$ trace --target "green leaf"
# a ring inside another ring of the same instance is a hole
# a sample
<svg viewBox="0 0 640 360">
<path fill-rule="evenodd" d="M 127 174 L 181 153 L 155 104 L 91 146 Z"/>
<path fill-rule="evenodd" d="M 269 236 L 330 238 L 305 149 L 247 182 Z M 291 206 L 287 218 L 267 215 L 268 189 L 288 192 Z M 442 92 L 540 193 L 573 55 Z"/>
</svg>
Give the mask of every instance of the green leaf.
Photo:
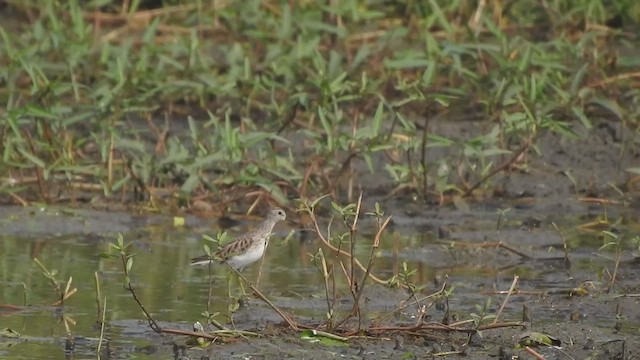
<svg viewBox="0 0 640 360">
<path fill-rule="evenodd" d="M 330 33 L 335 34 L 340 38 L 345 37 L 347 33 L 345 27 L 336 26 L 323 22 L 310 19 L 306 19 L 303 23 L 307 31 L 311 30 L 311 33 L 318 31 L 322 31 Z"/>
<path fill-rule="evenodd" d="M 287 204 L 289 201 L 285 195 L 280 188 L 280 187 L 270 182 L 269 183 L 263 182 L 257 182 L 257 185 L 264 189 L 265 190 L 278 202 L 282 204 Z"/>
<path fill-rule="evenodd" d="M 625 119 L 625 112 L 623 108 L 619 104 L 616 100 L 610 99 L 600 98 L 592 99 L 592 103 L 596 104 L 610 111 L 620 119 L 620 120 Z"/>
<path fill-rule="evenodd" d="M 104 252 L 99 254 L 99 256 L 102 258 L 109 259 L 113 260 L 118 258 L 119 257 L 113 254 L 105 253 Z M 114 244 L 110 244 L 108 245 L 112 245 Z"/>
<path fill-rule="evenodd" d="M 225 231 L 217 233 L 216 237 L 217 238 L 213 241 L 220 245 L 224 245 L 227 243 L 228 243 L 233 240 L 229 237 L 227 232 Z"/>
<path fill-rule="evenodd" d="M 119 233 L 117 239 L 118 244 L 118 248 L 119 250 L 123 250 L 124 248 L 124 239 L 122 233 Z"/>
<path fill-rule="evenodd" d="M 326 194 L 322 196 L 317 198 L 311 202 L 313 203 L 310 204 L 310 208 L 315 208 L 315 207 L 319 202 L 325 198 L 330 196 L 332 194 Z M 332 201 L 332 205 L 333 207 L 333 203 Z"/>
<path fill-rule="evenodd" d="M 203 240 L 211 242 L 217 242 L 217 239 L 215 239 L 212 237 L 208 235 L 204 234 L 202 236 Z"/>
<path fill-rule="evenodd" d="M 308 329 L 301 332 L 300 337 L 302 339 L 314 343 L 319 343 L 326 346 L 348 346 L 347 338 L 343 337 L 333 334 L 317 330 Z"/>
<path fill-rule="evenodd" d="M 40 159 L 36 156 L 25 150 L 19 147 L 17 149 L 22 155 L 33 163 L 37 166 L 42 168 L 46 167 L 44 161 Z"/>
<path fill-rule="evenodd" d="M 128 183 L 131 178 L 131 176 L 132 175 L 128 174 L 127 175 L 119 180 L 115 183 L 113 185 L 111 189 L 112 192 L 115 192 L 121 189 L 122 187 L 123 186 Z"/>
<path fill-rule="evenodd" d="M 332 201 L 331 203 L 331 207 L 338 213 L 341 215 L 343 215 L 344 211 L 338 204 Z"/>
<path fill-rule="evenodd" d="M 18 338 L 22 336 L 20 333 L 16 331 L 9 328 L 5 328 L 1 330 L 0 331 L 0 338 Z"/>
<path fill-rule="evenodd" d="M 54 119 L 57 117 L 50 111 L 46 110 L 43 108 L 39 106 L 31 104 L 25 105 L 26 115 L 36 117 L 50 119 Z"/>
<path fill-rule="evenodd" d="M 187 194 L 191 194 L 197 187 L 200 183 L 200 176 L 196 173 L 190 175 L 181 187 L 181 191 Z"/>
<path fill-rule="evenodd" d="M 571 83 L 569 92 L 574 96 L 578 94 L 578 92 L 585 80 L 585 77 L 589 75 L 588 73 L 589 65 L 590 67 L 590 62 L 585 62 L 583 66 L 576 72 Z"/>
<path fill-rule="evenodd" d="M 429 0 L 429 4 L 431 5 L 431 11 L 432 13 L 438 21 L 439 24 L 444 28 L 446 32 L 450 34 L 454 32 L 453 27 L 444 13 L 444 12 L 436 0 Z"/>
<path fill-rule="evenodd" d="M 516 347 L 517 349 L 521 349 L 528 346 L 560 346 L 562 341 L 548 334 L 537 332 L 529 332 L 521 336 Z"/>
<path fill-rule="evenodd" d="M 384 113 L 384 101 L 380 100 L 373 119 L 373 131 L 375 136 L 379 135 L 380 133 L 382 121 Z"/>
<path fill-rule="evenodd" d="M 334 147 L 333 130 L 333 128 L 328 120 L 325 115 L 325 111 L 323 107 L 318 107 L 318 113 L 320 121 L 324 129 L 324 132 L 327 137 L 327 145 L 328 151 L 332 151 Z"/>
<path fill-rule="evenodd" d="M 573 106 L 572 109 L 573 114 L 578 118 L 586 129 L 591 130 L 593 127 L 591 121 L 588 117 L 584 112 L 582 108 L 577 106 Z"/>
<path fill-rule="evenodd" d="M 386 68 L 391 69 L 403 69 L 424 68 L 433 66 L 433 61 L 429 59 L 422 57 L 413 57 L 410 55 L 403 58 L 391 60 L 386 58 L 383 63 Z"/>
</svg>

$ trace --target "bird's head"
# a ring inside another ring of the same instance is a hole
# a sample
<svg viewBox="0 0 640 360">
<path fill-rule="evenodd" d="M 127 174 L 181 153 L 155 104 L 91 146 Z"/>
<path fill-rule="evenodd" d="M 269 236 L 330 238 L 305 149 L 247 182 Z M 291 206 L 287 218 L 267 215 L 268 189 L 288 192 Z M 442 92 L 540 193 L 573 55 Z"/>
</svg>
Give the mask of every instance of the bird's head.
<svg viewBox="0 0 640 360">
<path fill-rule="evenodd" d="M 286 219 L 286 214 L 284 210 L 279 208 L 272 208 L 268 213 L 267 217 L 275 221 L 282 221 Z"/>
</svg>

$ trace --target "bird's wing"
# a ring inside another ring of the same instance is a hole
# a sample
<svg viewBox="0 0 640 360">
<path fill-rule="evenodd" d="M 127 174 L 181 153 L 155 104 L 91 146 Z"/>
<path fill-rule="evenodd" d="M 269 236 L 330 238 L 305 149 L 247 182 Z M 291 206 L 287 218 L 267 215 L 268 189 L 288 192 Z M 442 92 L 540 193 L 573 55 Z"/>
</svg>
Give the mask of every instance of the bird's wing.
<svg viewBox="0 0 640 360">
<path fill-rule="evenodd" d="M 247 233 L 236 238 L 228 242 L 226 242 L 221 246 L 219 246 L 218 250 L 210 256 L 204 255 L 192 258 L 191 261 L 192 264 L 198 264 L 213 260 L 218 261 L 224 261 L 235 255 L 243 249 L 250 245 L 248 243 L 252 237 L 250 233 Z"/>
<path fill-rule="evenodd" d="M 257 235 L 252 232 L 245 234 L 238 237 L 233 241 L 226 244 L 217 252 L 217 256 L 221 258 L 222 260 L 226 260 L 233 256 L 238 254 L 250 247 L 256 236 Z"/>
<path fill-rule="evenodd" d="M 190 259 L 191 264 L 194 265 L 198 265 L 205 264 L 211 261 L 213 259 L 207 255 L 203 255 L 201 256 L 195 257 Z"/>
<path fill-rule="evenodd" d="M 254 230 L 239 236 L 233 240 L 221 246 L 214 256 L 214 259 L 224 261 L 228 260 L 229 258 L 242 252 L 251 246 L 253 241 L 267 241 L 275 223 L 271 221 L 266 221 L 262 223 Z M 212 260 L 209 256 L 205 255 L 191 259 L 191 264 L 198 264 Z"/>
</svg>

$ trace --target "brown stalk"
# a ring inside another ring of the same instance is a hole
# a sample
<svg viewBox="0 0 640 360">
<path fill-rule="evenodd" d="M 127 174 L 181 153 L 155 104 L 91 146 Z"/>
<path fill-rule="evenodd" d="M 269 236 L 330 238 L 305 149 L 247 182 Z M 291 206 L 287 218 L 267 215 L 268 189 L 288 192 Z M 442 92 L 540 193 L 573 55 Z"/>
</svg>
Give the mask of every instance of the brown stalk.
<svg viewBox="0 0 640 360">
<path fill-rule="evenodd" d="M 361 191 L 357 202 L 355 215 L 354 220 L 350 227 L 350 250 L 351 254 L 350 259 L 350 290 L 355 301 L 357 288 L 358 284 L 355 281 L 355 266 L 354 262 L 355 258 L 355 254 L 357 227 L 358 220 L 360 215 L 362 200 L 363 193 Z"/>
<path fill-rule="evenodd" d="M 493 242 L 475 243 L 460 241 L 444 242 L 440 241 L 440 243 L 445 245 L 452 246 L 456 246 L 474 248 L 501 248 L 519 256 L 525 259 L 534 259 L 531 256 L 518 250 L 511 247 L 501 242 Z"/>
<path fill-rule="evenodd" d="M 525 351 L 531 355 L 537 360 L 545 360 L 546 358 L 542 355 L 530 347 L 528 346 L 527 345 L 524 349 Z"/>
<path fill-rule="evenodd" d="M 425 202 L 427 199 L 428 188 L 427 167 L 426 161 L 427 149 L 428 131 L 429 117 L 425 115 L 425 119 L 422 137 L 421 147 L 421 151 L 422 181 L 422 195 Z"/>
<path fill-rule="evenodd" d="M 39 266 L 42 271 L 43 275 L 49 280 L 54 290 L 59 298 L 57 301 L 52 304 L 52 306 L 58 306 L 63 304 L 65 299 L 66 300 L 77 292 L 77 288 L 71 289 L 71 286 L 73 278 L 70 276 L 63 291 L 60 285 L 60 281 L 55 278 L 55 271 L 49 271 L 37 258 L 33 258 L 34 262 Z"/>
<path fill-rule="evenodd" d="M 12 192 L 9 193 L 9 197 L 10 196 L 17 202 L 23 206 L 28 206 L 28 202 L 18 195 Z"/>
<path fill-rule="evenodd" d="M 334 252 L 334 258 L 331 266 L 333 274 L 335 274 L 331 277 L 332 283 L 332 299 L 331 310 L 334 310 L 338 301 L 336 288 L 337 288 L 336 282 L 335 269 L 335 263 L 338 262 L 343 273 L 349 284 L 352 282 L 348 277 L 348 273 L 345 267 L 343 262 L 339 259 L 339 254 Z M 333 221 L 333 217 L 327 225 L 327 233 L 329 237 L 331 233 L 331 226 Z M 338 247 L 341 251 L 343 242 L 340 242 Z M 332 326 L 335 328 L 335 325 Z"/>
<path fill-rule="evenodd" d="M 259 191 L 257 195 L 255 200 L 253 202 L 249 207 L 247 211 L 247 214 L 251 214 L 257 207 L 263 199 L 265 193 Z"/>
<path fill-rule="evenodd" d="M 555 222 L 552 222 L 552 225 L 556 231 L 560 236 L 563 243 L 564 261 L 565 269 L 566 269 L 568 273 L 571 267 L 571 263 L 569 257 L 569 250 L 565 234 L 564 233 L 557 225 Z"/>
<path fill-rule="evenodd" d="M 610 293 L 615 285 L 618 271 L 621 257 L 620 245 L 619 244 L 618 239 L 616 239 L 615 252 L 616 252 L 615 257 L 615 262 L 613 274 L 611 276 L 611 280 L 608 290 L 607 288 L 607 293 Z"/>
<path fill-rule="evenodd" d="M 99 311 L 98 315 L 102 315 L 98 317 L 97 321 L 100 325 L 100 332 L 98 344 L 96 352 L 97 356 L 97 359 L 100 360 L 100 355 L 102 344 L 104 340 L 104 333 L 106 318 L 106 313 L 107 299 L 105 296 L 104 301 L 104 305 L 105 311 L 100 310 L 100 300 L 98 297 L 98 305 Z M 95 272 L 96 279 L 97 281 L 97 272 Z"/>
<path fill-rule="evenodd" d="M 307 189 L 307 184 L 309 184 L 309 180 L 311 176 L 315 171 L 318 165 L 317 164 L 317 160 L 312 160 L 306 168 L 303 177 L 303 181 L 302 181 L 300 186 L 299 193 L 302 198 L 306 197 Z"/>
<path fill-rule="evenodd" d="M 337 255 L 343 255 L 349 257 L 352 255 L 347 252 L 332 245 L 322 233 L 319 227 L 318 221 L 313 212 L 311 211 L 309 214 L 313 223 L 315 232 L 318 236 L 324 245 L 326 246 Z M 370 273 L 369 273 L 368 277 L 377 283 L 382 284 L 387 284 L 388 281 L 383 280 Z M 354 258 L 353 262 L 357 267 L 366 272 L 366 268 L 363 266 L 359 260 Z"/>
<path fill-rule="evenodd" d="M 107 160 L 107 182 L 108 192 L 111 193 L 112 186 L 113 182 L 113 160 L 115 143 L 114 139 L 114 135 L 113 130 L 110 135 L 109 144 L 109 152 Z"/>
<path fill-rule="evenodd" d="M 349 152 L 352 154 L 357 153 L 356 146 L 356 137 L 360 115 L 360 110 L 356 109 L 354 116 L 352 118 L 352 140 L 349 144 Z M 351 203 L 353 196 L 354 181 L 353 172 L 353 162 L 351 161 L 352 157 L 349 157 L 348 164 L 348 175 L 347 196 L 347 200 Z M 360 195 L 359 204 L 361 201 L 362 193 L 361 191 Z"/>
<path fill-rule="evenodd" d="M 503 302 L 498 311 L 494 319 L 493 324 L 497 323 L 501 314 L 509 299 L 509 298 L 514 291 L 516 285 L 519 279 L 519 276 L 515 275 L 512 283 Z"/>
<path fill-rule="evenodd" d="M 156 9 L 138 11 L 130 15 L 128 10 L 124 11 L 120 14 L 114 14 L 97 11 L 83 14 L 85 18 L 93 20 L 98 19 L 105 22 L 118 22 L 122 21 L 137 22 L 142 22 L 147 23 L 155 17 L 160 16 L 167 15 L 179 12 L 186 12 L 197 8 L 197 4 L 191 4 L 187 5 L 170 6 Z"/>
<path fill-rule="evenodd" d="M 207 265 L 208 267 L 208 287 L 207 308 L 208 313 L 211 309 L 211 305 L 213 293 L 213 280 L 212 265 L 212 261 L 209 261 Z"/>
<path fill-rule="evenodd" d="M 242 280 L 246 283 L 256 296 L 264 302 L 278 314 L 288 325 L 292 329 L 297 331 L 299 328 L 297 324 L 289 315 L 285 313 L 274 304 L 264 295 L 252 284 L 236 269 L 225 262 Z"/>
<path fill-rule="evenodd" d="M 377 319 L 382 320 L 390 317 L 396 313 L 403 310 L 412 305 L 415 304 L 419 306 L 421 302 L 434 297 L 439 296 L 444 293 L 447 286 L 447 282 L 445 281 L 442 286 L 439 290 L 433 293 L 418 299 L 414 299 L 410 303 L 408 298 L 407 302 L 385 315 Z"/>
<path fill-rule="evenodd" d="M 104 317 L 103 311 L 103 307 L 101 303 L 101 291 L 99 277 L 97 270 L 94 273 L 94 278 L 96 291 L 96 295 L 97 315 L 97 320 L 98 322 L 102 321 L 100 319 Z M 106 307 L 106 304 L 103 305 Z M 106 302 L 106 297 L 105 300 Z"/>
<path fill-rule="evenodd" d="M 276 134 L 278 135 L 288 127 L 293 122 L 300 107 L 300 105 L 299 101 L 296 101 L 293 105 L 288 114 L 282 125 L 277 129 Z M 275 149 L 275 143 L 273 140 L 271 144 L 273 149 L 274 147 Z"/>
<path fill-rule="evenodd" d="M 590 203 L 594 203 L 604 205 L 609 205 L 607 204 L 614 205 L 621 205 L 620 201 L 602 198 L 586 197 L 581 197 L 577 199 L 580 202 Z"/>
<path fill-rule="evenodd" d="M 366 279 L 371 276 L 371 271 L 375 258 L 375 252 L 379 246 L 381 235 L 389 223 L 392 217 L 390 215 L 379 228 L 374 238 L 368 263 L 362 279 L 359 284 L 355 282 L 355 235 L 357 231 L 357 224 L 361 206 L 362 196 L 362 192 L 359 197 L 356 209 L 356 217 L 350 229 L 351 231 L 351 254 L 350 258 L 351 262 L 351 275 L 348 283 L 351 284 L 350 290 L 354 299 L 354 303 L 350 314 L 340 321 L 335 327 L 338 328 L 353 316 L 358 316 L 358 324 L 357 331 L 361 331 L 362 316 L 359 302 L 365 286 Z"/>
<path fill-rule="evenodd" d="M 341 267 L 343 273 L 347 281 L 351 286 L 352 283 L 352 279 L 344 264 L 344 262 L 340 260 L 338 260 L 339 263 Z M 350 289 L 351 291 L 351 288 Z"/>
<path fill-rule="evenodd" d="M 378 230 L 374 238 L 374 241 L 371 249 L 369 261 L 364 275 L 361 281 L 355 301 L 354 306 L 359 306 L 359 301 L 362 295 L 365 286 L 366 280 L 369 276 L 375 260 L 375 252 L 379 246 L 381 235 L 388 225 L 392 218 L 392 216 L 388 216 Z M 361 322 L 359 317 L 358 331 L 360 328 Z M 358 307 L 358 309 L 358 315 L 360 312 Z"/>
<path fill-rule="evenodd" d="M 36 165 L 36 174 L 38 182 L 38 186 L 40 191 L 41 199 L 43 202 L 48 203 L 49 199 L 48 193 L 45 185 L 43 173 L 42 168 Z M 27 139 L 31 153 L 36 157 L 36 153 L 31 134 L 26 129 L 23 133 Z"/>
<path fill-rule="evenodd" d="M 64 301 L 71 297 L 73 295 L 77 292 L 77 289 L 73 289 L 70 293 L 67 293 L 63 294 L 62 298 L 59 300 L 53 303 L 52 302 L 52 306 L 59 306 L 63 305 Z"/>
<path fill-rule="evenodd" d="M 198 337 L 207 339 L 212 340 L 216 340 L 226 335 L 237 336 L 235 335 L 250 336 L 260 336 L 257 333 L 248 331 L 234 330 L 227 329 L 225 330 L 218 330 L 211 333 L 200 332 L 184 330 L 176 329 L 161 329 L 161 333 L 165 333 Z"/>
<path fill-rule="evenodd" d="M 121 203 L 125 203 L 127 191 L 128 189 L 127 184 L 129 183 L 124 183 L 121 188 Z M 127 173 L 126 160 L 123 154 L 121 154 L 121 160 L 120 162 L 122 174 L 126 174 Z"/>
<path fill-rule="evenodd" d="M 351 168 L 352 160 L 358 156 L 360 152 L 354 151 L 356 152 L 350 152 L 346 159 L 342 161 L 341 166 L 334 175 L 332 180 L 327 177 L 327 191 L 335 195 L 336 188 L 338 188 L 339 182 L 343 175 Z"/>
<path fill-rule="evenodd" d="M 321 272 L 324 281 L 325 293 L 325 297 L 327 305 L 327 311 L 328 316 L 327 321 L 327 328 L 330 329 L 333 327 L 332 321 L 334 316 L 332 303 L 329 290 L 329 281 L 330 277 L 333 278 L 333 266 L 330 273 L 322 248 L 320 248 L 318 253 L 320 264 L 319 266 L 316 261 L 316 265 Z M 335 294 L 335 291 L 332 292 Z"/>
<path fill-rule="evenodd" d="M 629 79 L 634 78 L 640 78 L 640 72 L 630 72 L 632 73 L 627 73 L 619 74 L 615 76 L 590 84 L 587 84 L 586 88 L 587 87 L 591 88 L 596 87 L 600 87 L 611 83 Z"/>
<path fill-rule="evenodd" d="M 366 330 L 369 332 L 377 332 L 400 331 L 405 332 L 409 331 L 424 330 L 450 332 L 475 333 L 479 331 L 508 327 L 521 327 L 524 325 L 520 322 L 507 322 L 492 324 L 482 325 L 476 328 L 467 328 L 459 327 L 460 324 L 466 324 L 467 321 L 464 322 L 448 325 L 440 323 L 423 323 L 417 326 L 416 325 L 408 326 L 391 326 L 371 327 Z"/>
<path fill-rule="evenodd" d="M 0 309 L 6 310 L 17 311 L 21 311 L 25 309 L 22 307 L 10 304 L 0 304 Z"/>
<path fill-rule="evenodd" d="M 127 269 L 127 262 L 129 257 L 122 252 L 120 256 L 124 272 L 127 280 L 124 285 L 125 290 L 129 291 L 133 298 L 140 308 L 145 316 L 151 329 L 157 333 L 163 333 L 162 329 L 157 323 L 141 302 L 136 293 L 131 283 L 129 271 Z"/>
<path fill-rule="evenodd" d="M 512 156 L 512 157 L 497 166 L 487 174 L 480 179 L 470 188 L 461 196 L 466 197 L 470 195 L 471 193 L 485 182 L 496 174 L 506 169 L 518 160 L 521 155 L 531 146 L 531 141 L 529 138 Z"/>
</svg>

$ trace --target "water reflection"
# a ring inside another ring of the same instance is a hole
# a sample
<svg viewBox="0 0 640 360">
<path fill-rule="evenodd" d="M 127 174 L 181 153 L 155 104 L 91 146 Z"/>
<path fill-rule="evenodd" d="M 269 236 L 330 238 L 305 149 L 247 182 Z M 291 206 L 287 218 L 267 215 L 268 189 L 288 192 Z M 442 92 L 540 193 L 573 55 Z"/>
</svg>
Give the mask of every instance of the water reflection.
<svg viewBox="0 0 640 360">
<path fill-rule="evenodd" d="M 2 327 L 45 340 L 27 345 L 21 344 L 0 350 L 0 356 L 36 356 L 39 350 L 45 358 L 53 352 L 63 352 L 64 345 L 59 342 L 70 335 L 91 338 L 99 336 L 94 273 L 99 275 L 102 295 L 107 297 L 107 336 L 115 345 L 128 346 L 141 341 L 140 347 L 152 336 L 138 308 L 124 288 L 120 262 L 100 257 L 116 236 L 90 233 L 81 235 L 25 237 L 7 236 L 0 238 L 0 305 L 13 305 L 21 308 L 0 308 Z M 515 274 L 520 275 L 520 289 L 564 289 L 576 286 L 577 279 L 587 279 L 606 265 L 606 260 L 595 261 L 592 254 L 601 245 L 596 236 L 589 243 L 582 234 L 578 241 L 569 235 L 568 244 L 578 244 L 571 251 L 571 269 L 552 262 L 531 261 L 494 249 L 457 248 L 437 238 L 435 230 L 407 236 L 395 230 L 384 235 L 376 255 L 373 273 L 382 279 L 389 279 L 402 272 L 405 261 L 409 270 L 415 270 L 410 280 L 426 294 L 433 292 L 446 280 L 457 288 L 449 303 L 459 311 L 473 311 L 475 304 L 483 303 L 493 290 L 507 290 Z M 193 321 L 202 319 L 201 313 L 206 310 L 209 291 L 209 272 L 207 266 L 195 267 L 189 265 L 189 259 L 202 253 L 201 232 L 216 233 L 216 228 L 175 228 L 171 226 L 153 225 L 125 234 L 125 242 L 132 242 L 135 255 L 131 278 L 141 300 L 157 320 L 188 329 Z M 299 316 L 322 319 L 326 312 L 324 280 L 313 259 L 321 245 L 311 232 L 282 242 L 290 228 L 280 225 L 276 230 L 262 264 L 258 262 L 245 269 L 244 275 L 266 295 L 275 299 L 279 305 Z M 562 253 L 558 244 L 548 245 L 555 235 L 514 230 L 501 235 L 535 257 L 541 257 L 553 250 L 554 257 Z M 61 307 L 50 306 L 58 299 L 53 287 L 33 261 L 35 256 L 50 270 L 57 270 L 57 277 L 64 285 L 71 275 L 78 292 Z M 226 272 L 223 265 L 212 267 L 212 312 L 225 313 L 227 309 Z M 337 297 L 349 299 L 347 282 L 343 272 L 350 274 L 348 259 L 339 259 L 324 249 L 331 270 L 336 274 Z M 476 239 L 490 239 L 496 235 L 493 230 L 476 229 L 468 233 L 459 230 L 454 236 L 469 241 Z M 358 237 L 357 256 L 366 266 L 373 235 Z M 526 297 L 512 302 L 506 310 L 516 314 Z M 90 355 L 95 349 L 95 343 L 87 342 L 85 350 Z M 379 308 L 389 312 L 395 304 L 385 303 Z M 566 314 L 557 312 L 543 315 L 563 318 Z M 407 297 L 404 292 L 398 291 L 399 300 Z M 233 229 L 234 234 L 245 229 Z"/>
<path fill-rule="evenodd" d="M 5 304 L 42 306 L 52 304 L 58 299 L 52 286 L 32 260 L 35 256 L 50 270 L 57 270 L 57 279 L 64 283 L 71 275 L 78 292 L 65 302 L 64 311 L 77 317 L 76 331 L 91 331 L 97 313 L 94 271 L 99 274 L 102 294 L 108 298 L 108 320 L 140 318 L 140 312 L 123 289 L 122 275 L 119 261 L 99 257 L 115 237 L 91 235 L 28 238 L 6 237 L 0 239 L 0 277 L 2 300 Z M 200 318 L 200 314 L 206 307 L 209 284 L 209 272 L 206 266 L 194 267 L 189 265 L 189 258 L 201 253 L 202 243 L 199 235 L 191 229 L 176 229 L 169 227 L 153 227 L 141 232 L 125 234 L 125 241 L 133 243 L 135 255 L 132 273 L 133 284 L 142 300 L 149 310 L 164 321 L 189 322 Z M 262 264 L 256 263 L 242 273 L 265 293 L 280 296 L 295 294 L 302 296 L 314 296 L 324 294 L 323 279 L 312 258 L 321 245 L 315 239 L 301 242 L 294 238 L 285 243 L 280 242 L 288 230 L 281 227 L 272 241 Z M 408 246 L 397 233 L 384 238 L 373 270 L 385 279 L 401 269 L 401 253 Z M 226 312 L 226 272 L 223 265 L 212 266 L 213 285 L 213 312 Z M 417 267 L 416 282 L 427 283 L 433 278 L 433 268 L 421 261 L 413 261 L 411 266 Z M 363 262 L 368 258 L 370 239 L 363 239 L 357 255 Z M 346 289 L 345 276 L 337 276 L 337 286 Z M 32 329 L 44 337 L 51 331 Z M 415 238 L 408 245 L 413 246 L 425 239 Z M 334 261 L 333 256 L 325 249 L 329 263 Z M 346 259 L 342 259 L 345 266 L 350 265 Z"/>
</svg>

